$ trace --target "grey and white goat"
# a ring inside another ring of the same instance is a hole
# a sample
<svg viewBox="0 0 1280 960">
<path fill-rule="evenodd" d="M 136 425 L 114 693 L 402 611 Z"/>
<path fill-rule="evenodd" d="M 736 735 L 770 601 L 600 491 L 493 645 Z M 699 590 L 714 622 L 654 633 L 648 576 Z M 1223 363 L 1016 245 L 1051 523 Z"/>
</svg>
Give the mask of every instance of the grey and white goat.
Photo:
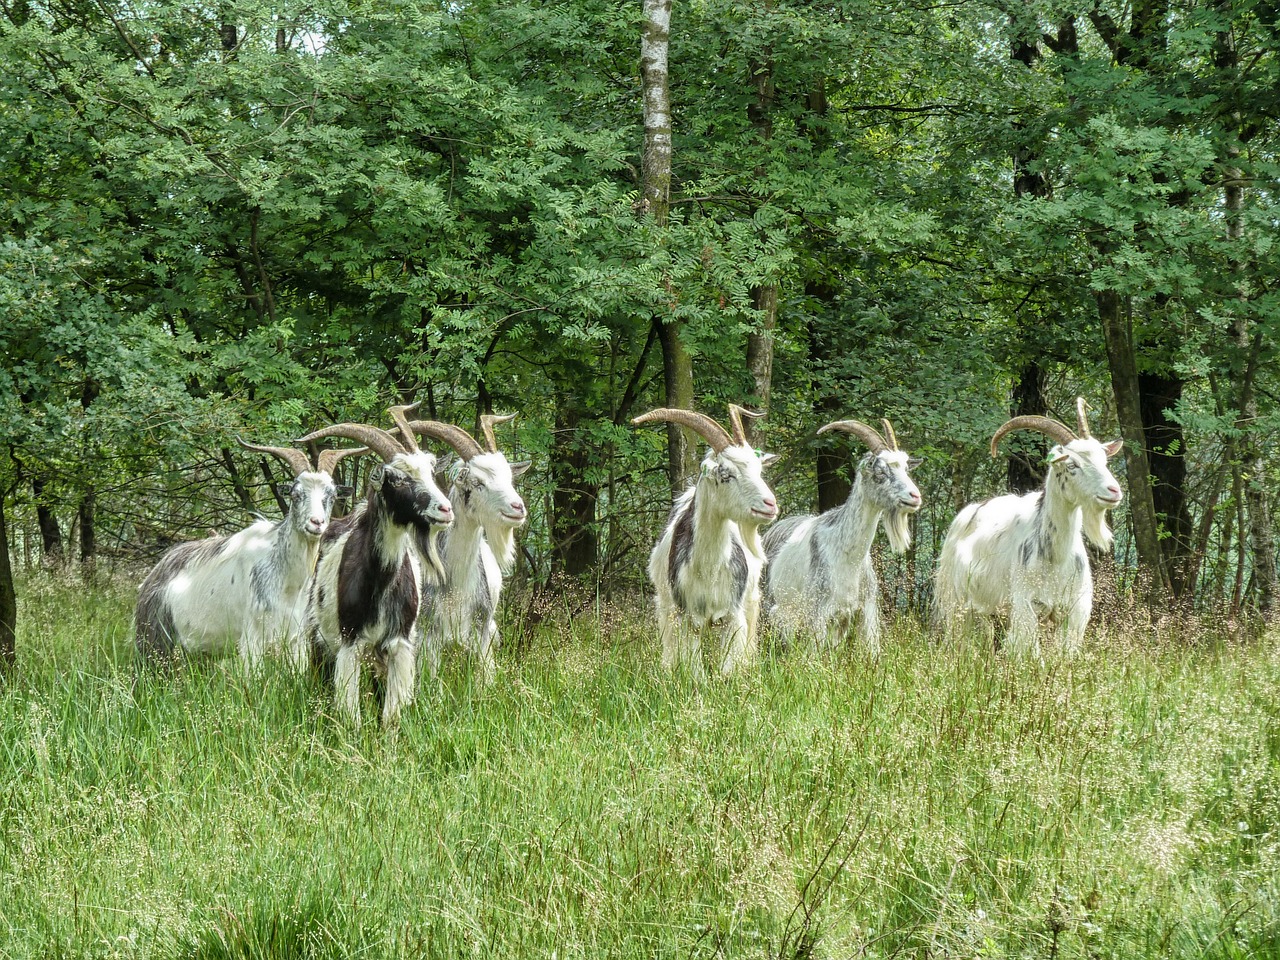
<svg viewBox="0 0 1280 960">
<path fill-rule="evenodd" d="M 341 492 L 330 474 L 344 456 L 366 452 L 365 448 L 321 451 L 315 466 L 302 451 L 291 448 L 253 445 L 241 440 L 243 448 L 276 456 L 292 469 L 295 478 L 287 485 L 288 514 L 278 522 L 263 519 L 234 534 L 175 545 L 165 553 L 141 583 L 135 617 L 135 645 L 145 662 L 170 661 L 177 653 L 223 655 L 235 649 L 247 671 L 256 668 L 270 649 L 282 645 L 290 665 L 299 670 L 308 664 L 302 626 L 311 579 L 323 534 L 329 526 L 332 507 Z"/>
<path fill-rule="evenodd" d="M 997 430 L 991 441 L 991 454 L 995 458 L 999 441 L 1010 432 L 1026 429 L 1042 433 L 1055 442 L 1048 455 L 1048 471 L 1043 489 L 1023 495 L 1004 495 L 966 506 L 953 521 L 943 544 L 936 577 L 935 611 L 949 637 L 972 630 L 978 617 L 1008 616 L 1007 645 L 1012 653 L 1040 656 L 1039 627 L 1041 619 L 1056 632 L 1065 652 L 1078 651 L 1092 611 L 1093 585 L 1085 540 L 1100 549 L 1110 550 L 1114 541 L 1105 516 L 1122 502 L 1123 495 L 1106 462 L 1122 449 L 1122 440 L 1101 443 L 1090 435 L 1084 398 L 1077 398 L 1078 435 L 1059 421 L 1040 416 L 1015 416 Z"/>
<path fill-rule="evenodd" d="M 757 452 L 746 440 L 741 417 L 758 415 L 735 405 L 728 406 L 733 435 L 710 417 L 687 410 L 660 408 L 633 419 L 634 424 L 666 421 L 688 426 L 711 445 L 694 486 L 675 499 L 666 527 L 651 554 L 648 571 L 654 589 L 664 668 L 671 670 L 684 661 L 695 674 L 702 673 L 700 634 L 712 624 L 722 624 L 723 641 L 722 673 L 727 675 L 754 658 L 760 598 L 760 576 L 766 560 L 758 532 L 759 525 L 777 518 L 777 501 L 763 478 L 763 469 L 777 457 Z"/>
<path fill-rule="evenodd" d="M 396 724 L 401 709 L 412 701 L 416 669 L 415 630 L 424 582 L 438 584 L 444 577 L 436 542 L 439 531 L 453 522 L 453 506 L 435 482 L 436 456 L 419 449 L 410 430 L 401 441 L 376 426 L 343 422 L 309 433 L 304 440 L 338 436 L 359 440 L 384 459 L 368 476 L 368 499 L 347 517 L 333 523 L 324 538 L 308 613 L 308 632 L 317 661 L 333 668 L 336 709 L 354 724 L 360 725 L 360 663 L 366 658 L 386 677 L 382 718 L 384 727 Z M 445 440 L 445 425 L 423 420 L 415 424 L 416 430 Z M 405 407 L 392 407 L 391 414 L 399 422 L 404 422 Z M 418 533 L 426 534 L 422 553 L 415 547 Z"/>
<path fill-rule="evenodd" d="M 483 682 L 492 680 L 496 671 L 494 654 L 497 638 L 496 610 L 503 586 L 504 574 L 510 574 L 515 560 L 515 531 L 526 521 L 527 511 L 523 500 L 514 487 L 514 480 L 528 470 L 530 462 L 510 463 L 498 449 L 492 428 L 515 417 L 484 415 L 480 418 L 487 451 L 464 429 L 449 424 L 450 444 L 459 456 L 450 471 L 449 499 L 455 509 L 455 523 L 439 535 L 439 548 L 445 579 L 425 590 L 421 620 L 427 668 L 431 678 L 437 677 L 443 648 L 452 641 L 469 650 L 479 661 Z M 409 430 L 417 429 L 417 421 L 406 425 Z"/>
<path fill-rule="evenodd" d="M 810 637 L 816 647 L 829 649 L 841 643 L 860 614 L 860 629 L 868 651 L 879 653 L 881 627 L 879 587 L 870 552 L 878 525 L 883 525 L 891 548 L 900 554 L 910 547 L 909 517 L 921 507 L 921 494 L 908 473 L 918 462 L 899 449 L 890 421 L 883 419 L 885 435 L 856 420 L 834 421 L 816 432 L 841 431 L 857 437 L 870 449 L 858 462 L 851 491 L 845 503 L 820 514 L 789 517 L 773 525 L 763 538 L 768 564 L 765 575 L 766 610 L 784 640 L 790 642 L 798 636 Z"/>
</svg>

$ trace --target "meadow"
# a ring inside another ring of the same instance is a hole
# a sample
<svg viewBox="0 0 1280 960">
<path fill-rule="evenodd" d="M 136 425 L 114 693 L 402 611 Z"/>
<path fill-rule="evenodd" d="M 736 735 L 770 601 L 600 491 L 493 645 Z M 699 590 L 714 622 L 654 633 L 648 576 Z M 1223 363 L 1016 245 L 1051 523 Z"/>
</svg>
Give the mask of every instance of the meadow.
<svg viewBox="0 0 1280 960">
<path fill-rule="evenodd" d="M 41 575 L 22 582 L 18 673 L 0 693 L 0 957 L 136 958 L 697 957 L 1254 957 L 1280 954 L 1280 655 L 1274 636 L 1240 643 L 1191 633 L 1176 640 L 1112 621 L 1089 632 L 1084 655 L 1071 661 L 1011 662 L 986 650 L 941 647 L 919 624 L 898 622 L 874 662 L 854 649 L 821 661 L 769 648 L 757 667 L 727 682 L 662 676 L 643 602 L 547 610 L 540 624 L 500 651 L 498 681 L 479 689 L 463 658 L 447 658 L 440 688 L 425 685 L 393 738 L 371 723 L 355 732 L 332 717 L 326 690 L 277 670 L 247 684 L 234 664 L 192 664 L 171 678 L 135 677 L 131 645 L 131 584 L 83 588 Z"/>
</svg>

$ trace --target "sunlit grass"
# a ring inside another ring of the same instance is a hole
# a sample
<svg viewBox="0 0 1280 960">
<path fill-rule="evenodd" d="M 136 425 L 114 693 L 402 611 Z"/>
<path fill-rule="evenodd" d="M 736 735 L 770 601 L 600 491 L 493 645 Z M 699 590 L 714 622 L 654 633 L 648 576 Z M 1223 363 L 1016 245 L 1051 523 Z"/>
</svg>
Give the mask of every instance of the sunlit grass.
<svg viewBox="0 0 1280 960">
<path fill-rule="evenodd" d="M 371 724 L 353 732 L 331 717 L 327 692 L 280 672 L 247 684 L 234 663 L 193 665 L 170 677 L 134 676 L 130 645 L 131 592 L 37 581 L 23 585 L 19 675 L 0 695 L 0 957 L 494 957 L 809 956 L 1244 957 L 1280 953 L 1280 706 L 1280 657 L 1275 644 L 1146 643 L 1142 635 L 1090 636 L 1086 655 L 1070 662 L 1014 663 L 980 650 L 943 648 L 910 622 L 894 628 L 875 662 L 856 652 L 814 662 L 795 652 L 771 652 L 741 678 L 700 683 L 660 675 L 646 608 L 548 609 L 541 625 L 502 651 L 498 681 L 481 690 L 461 658 L 447 659 L 442 691 L 426 687 L 393 739 Z"/>
</svg>

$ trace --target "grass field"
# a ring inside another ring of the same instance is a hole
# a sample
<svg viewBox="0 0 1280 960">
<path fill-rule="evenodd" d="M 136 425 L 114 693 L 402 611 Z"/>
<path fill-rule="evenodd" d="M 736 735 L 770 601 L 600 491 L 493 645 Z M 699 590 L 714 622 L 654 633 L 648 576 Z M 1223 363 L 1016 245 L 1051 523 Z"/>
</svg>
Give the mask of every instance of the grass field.
<svg viewBox="0 0 1280 960">
<path fill-rule="evenodd" d="M 1280 957 L 1280 651 L 1275 644 L 1161 643 L 1091 632 L 1085 657 L 1041 666 L 938 645 L 920 628 L 899 625 L 875 663 L 853 653 L 816 664 L 787 651 L 728 683 L 662 677 L 644 608 L 548 618 L 519 657 L 503 650 L 497 683 L 477 690 L 462 659 L 447 661 L 442 691 L 424 690 L 393 739 L 370 723 L 355 733 L 330 717 L 325 692 L 280 672 L 248 686 L 231 665 L 195 665 L 171 679 L 135 682 L 130 647 L 131 590 L 104 587 L 88 595 L 43 578 L 22 585 L 19 676 L 0 692 L 0 957 L 442 957 Z"/>
</svg>

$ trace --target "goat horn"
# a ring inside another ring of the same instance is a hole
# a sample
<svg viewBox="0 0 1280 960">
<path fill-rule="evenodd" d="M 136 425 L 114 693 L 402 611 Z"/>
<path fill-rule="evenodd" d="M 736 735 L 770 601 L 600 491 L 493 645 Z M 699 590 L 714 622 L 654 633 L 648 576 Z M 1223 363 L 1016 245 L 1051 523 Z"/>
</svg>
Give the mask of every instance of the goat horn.
<svg viewBox="0 0 1280 960">
<path fill-rule="evenodd" d="M 752 411 L 735 404 L 728 404 L 729 416 L 735 443 L 739 445 L 748 446 L 750 445 L 746 436 L 742 420 L 743 416 L 753 419 L 764 417 L 764 413 Z"/>
<path fill-rule="evenodd" d="M 882 418 L 882 424 L 884 428 L 884 435 L 886 438 L 886 443 L 889 449 L 896 451 L 900 449 L 892 426 L 888 418 Z"/>
<path fill-rule="evenodd" d="M 303 473 L 311 471 L 312 467 L 309 457 L 302 450 L 292 448 L 256 445 L 247 442 L 238 436 L 237 440 L 242 448 L 254 451 L 274 455 L 287 463 L 293 471 L 295 478 Z"/>
<path fill-rule="evenodd" d="M 693 411 L 673 408 L 658 408 L 632 419 L 632 423 L 636 425 L 659 421 L 672 422 L 688 427 L 704 438 L 717 455 L 729 446 L 734 445 L 734 440 L 722 426 L 710 417 Z"/>
<path fill-rule="evenodd" d="M 510 421 L 516 418 L 517 414 L 501 415 L 484 414 L 480 418 L 480 427 L 489 447 L 489 452 L 499 452 L 493 432 L 493 427 Z"/>
<path fill-rule="evenodd" d="M 820 434 L 832 430 L 842 431 L 856 436 L 864 442 L 873 454 L 878 454 L 888 449 L 897 449 L 888 447 L 884 439 L 873 427 L 856 420 L 842 420 L 829 423 L 820 428 L 816 433 Z"/>
<path fill-rule="evenodd" d="M 369 452 L 369 448 L 365 446 L 352 448 L 333 448 L 321 450 L 318 456 L 317 463 L 318 471 L 332 474 L 337 464 L 345 457 Z"/>
<path fill-rule="evenodd" d="M 431 437 L 449 444 L 465 462 L 484 452 L 475 439 L 463 429 L 454 425 L 434 420 L 417 420 L 407 423 L 407 428 L 418 434 Z"/>
<path fill-rule="evenodd" d="M 997 449 L 999 441 L 1010 432 L 1023 429 L 1033 430 L 1041 433 L 1060 444 L 1066 444 L 1078 438 L 1068 427 L 1056 420 L 1047 417 L 1030 415 L 1014 417 L 998 429 L 992 438 L 990 448 L 992 458 L 997 457 Z"/>
<path fill-rule="evenodd" d="M 416 437 L 406 416 L 418 408 L 420 401 L 412 404 L 392 406 L 388 408 L 388 413 L 396 423 L 406 447 L 413 452 L 418 452 L 419 448 Z"/>
<path fill-rule="evenodd" d="M 371 425 L 347 422 L 333 425 L 319 429 L 301 438 L 298 442 L 305 442 L 326 437 L 339 436 L 358 441 L 374 451 L 388 463 L 397 456 L 410 451 L 390 433 Z"/>
<path fill-rule="evenodd" d="M 1078 425 L 1080 437 L 1087 439 L 1093 438 L 1092 437 L 1087 419 L 1088 402 L 1082 397 L 1077 397 L 1077 413 Z"/>
</svg>

